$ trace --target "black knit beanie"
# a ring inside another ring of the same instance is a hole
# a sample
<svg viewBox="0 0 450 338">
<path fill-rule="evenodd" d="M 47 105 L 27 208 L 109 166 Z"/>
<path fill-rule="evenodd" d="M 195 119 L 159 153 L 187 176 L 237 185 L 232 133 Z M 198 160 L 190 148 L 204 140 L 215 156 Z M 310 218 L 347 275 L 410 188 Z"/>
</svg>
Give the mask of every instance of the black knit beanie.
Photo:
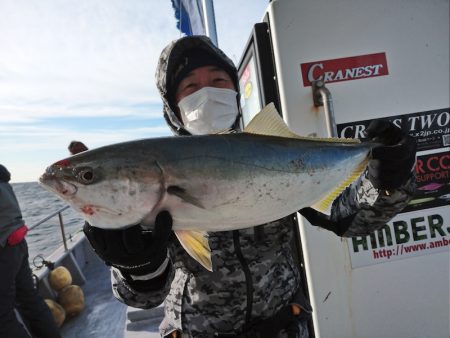
<svg viewBox="0 0 450 338">
<path fill-rule="evenodd" d="M 174 68 L 173 74 L 170 76 L 168 85 L 170 85 L 168 89 L 170 100 L 174 100 L 176 91 L 179 84 L 190 72 L 197 68 L 205 66 L 216 66 L 221 69 L 228 73 L 233 80 L 235 76 L 235 70 L 231 69 L 229 65 L 223 60 L 218 56 L 211 53 L 202 48 L 194 48 L 187 51 L 183 57 L 177 63 Z M 174 105 L 175 106 L 174 102 L 170 102 Z"/>
</svg>

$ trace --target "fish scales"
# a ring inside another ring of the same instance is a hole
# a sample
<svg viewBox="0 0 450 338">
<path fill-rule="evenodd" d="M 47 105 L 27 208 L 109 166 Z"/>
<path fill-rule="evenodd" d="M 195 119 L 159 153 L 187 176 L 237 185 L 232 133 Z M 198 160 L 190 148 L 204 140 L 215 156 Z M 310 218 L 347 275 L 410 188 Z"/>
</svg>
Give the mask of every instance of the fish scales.
<svg viewBox="0 0 450 338">
<path fill-rule="evenodd" d="M 368 145 L 354 145 L 346 146 L 330 143 L 306 141 L 248 134 L 231 134 L 149 140 L 148 149 L 158 149 L 159 157 L 146 156 L 157 162 L 162 171 L 165 187 L 179 187 L 189 196 L 195 198 L 198 203 L 190 203 L 181 198 L 179 194 L 165 194 L 153 216 L 163 209 L 170 211 L 174 219 L 174 227 L 181 226 L 185 229 L 215 231 L 220 231 L 252 226 L 277 219 L 311 204 L 339 183 L 345 175 L 354 169 L 354 165 L 362 160 L 367 154 Z"/>
</svg>

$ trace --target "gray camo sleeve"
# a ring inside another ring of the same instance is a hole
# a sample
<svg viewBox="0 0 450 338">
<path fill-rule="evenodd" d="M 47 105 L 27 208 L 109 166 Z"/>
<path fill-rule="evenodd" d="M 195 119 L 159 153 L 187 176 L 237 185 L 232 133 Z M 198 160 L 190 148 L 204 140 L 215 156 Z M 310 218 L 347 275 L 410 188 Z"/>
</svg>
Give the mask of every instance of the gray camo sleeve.
<svg viewBox="0 0 450 338">
<path fill-rule="evenodd" d="M 380 191 L 374 188 L 368 177 L 367 169 L 362 175 L 335 200 L 332 207 L 330 219 L 335 222 L 341 220 L 347 219 L 347 224 L 343 224 L 343 230 L 340 235 L 344 237 L 350 237 L 360 235 L 367 235 L 382 227 L 397 214 L 404 209 L 412 198 L 415 190 L 415 170 L 412 171 L 408 180 L 400 188 L 388 192 L 384 191 Z"/>
</svg>

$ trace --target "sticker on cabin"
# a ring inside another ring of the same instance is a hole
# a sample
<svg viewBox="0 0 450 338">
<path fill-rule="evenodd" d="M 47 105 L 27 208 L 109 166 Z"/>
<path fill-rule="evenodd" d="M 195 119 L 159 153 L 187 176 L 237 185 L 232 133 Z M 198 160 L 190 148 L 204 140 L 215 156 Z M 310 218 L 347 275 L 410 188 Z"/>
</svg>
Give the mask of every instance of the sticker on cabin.
<svg viewBox="0 0 450 338">
<path fill-rule="evenodd" d="M 329 83 L 347 81 L 375 77 L 384 76 L 389 74 L 386 55 L 383 51 L 382 53 L 377 53 L 343 58 L 309 62 L 300 64 L 304 88 L 305 87 L 311 86 L 313 81 L 317 81 L 320 80 Z"/>
<path fill-rule="evenodd" d="M 404 213 L 397 216 L 382 228 L 367 236 L 357 236 L 347 239 L 352 268 L 357 268 L 382 263 L 386 263 L 399 260 L 426 255 L 442 253 L 450 251 L 450 228 L 449 224 L 450 216 L 450 208 L 447 206 L 437 208 L 417 211 L 408 213 Z"/>
<path fill-rule="evenodd" d="M 427 111 L 401 115 L 394 115 L 381 118 L 379 120 L 386 120 L 391 122 L 398 127 L 406 131 L 417 140 L 417 151 L 423 151 L 436 149 L 450 146 L 450 108 L 444 108 Z M 364 137 L 363 132 L 372 120 L 354 121 L 337 125 L 339 137 L 360 138 Z"/>
<path fill-rule="evenodd" d="M 450 108 L 445 108 L 416 113 L 392 116 L 379 119 L 391 122 L 414 137 L 417 143 L 417 158 L 415 170 L 416 176 L 416 191 L 413 198 L 403 211 L 381 229 L 367 236 L 356 236 L 347 240 L 351 260 L 352 268 L 356 268 L 381 263 L 385 263 L 407 258 L 444 252 L 450 250 Z M 363 138 L 365 130 L 372 120 L 364 120 L 338 124 L 337 128 L 339 137 Z"/>
<path fill-rule="evenodd" d="M 408 205 L 402 212 L 406 212 L 450 205 L 450 108 L 440 109 L 410 114 L 392 116 L 379 119 L 390 121 L 403 130 L 409 133 L 417 141 L 416 182 L 417 188 L 413 198 Z M 336 125 L 339 137 L 358 138 L 363 138 L 365 130 L 372 120 L 365 120 Z"/>
<path fill-rule="evenodd" d="M 259 86 L 257 78 L 255 59 L 252 57 L 248 62 L 239 78 L 239 85 L 241 92 L 241 100 L 240 100 L 244 126 L 246 126 L 251 120 L 262 108 L 260 102 Z"/>
</svg>

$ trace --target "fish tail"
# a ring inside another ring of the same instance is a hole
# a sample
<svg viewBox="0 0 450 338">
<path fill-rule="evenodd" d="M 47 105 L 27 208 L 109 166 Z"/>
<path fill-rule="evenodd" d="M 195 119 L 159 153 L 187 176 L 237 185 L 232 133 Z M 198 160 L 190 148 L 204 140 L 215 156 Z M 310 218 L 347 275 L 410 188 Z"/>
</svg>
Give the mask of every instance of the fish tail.
<svg viewBox="0 0 450 338">
<path fill-rule="evenodd" d="M 335 188 L 322 199 L 312 205 L 311 207 L 316 210 L 323 213 L 330 214 L 331 206 L 334 200 L 353 182 L 359 177 L 366 168 L 368 164 L 369 160 L 369 156 L 366 156 L 363 161 L 360 162 L 350 175 Z"/>
</svg>

